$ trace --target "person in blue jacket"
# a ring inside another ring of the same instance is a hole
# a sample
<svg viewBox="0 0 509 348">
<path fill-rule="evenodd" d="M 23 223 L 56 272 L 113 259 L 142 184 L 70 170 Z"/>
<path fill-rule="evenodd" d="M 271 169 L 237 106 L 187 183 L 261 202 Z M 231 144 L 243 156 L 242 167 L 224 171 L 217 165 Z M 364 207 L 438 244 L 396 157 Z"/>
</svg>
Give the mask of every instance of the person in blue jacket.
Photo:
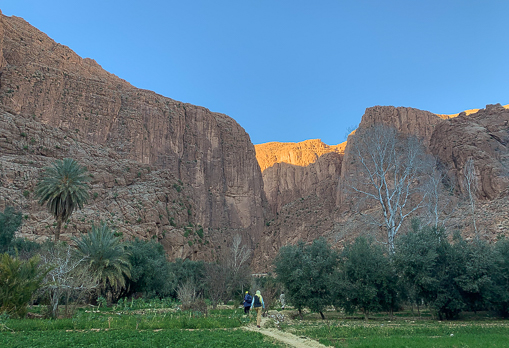
<svg viewBox="0 0 509 348">
<path fill-rule="evenodd" d="M 244 308 L 244 313 L 248 315 L 249 315 L 249 311 L 251 307 L 252 301 L 252 297 L 249 293 L 249 291 L 247 291 L 246 290 L 243 304 Z"/>
</svg>

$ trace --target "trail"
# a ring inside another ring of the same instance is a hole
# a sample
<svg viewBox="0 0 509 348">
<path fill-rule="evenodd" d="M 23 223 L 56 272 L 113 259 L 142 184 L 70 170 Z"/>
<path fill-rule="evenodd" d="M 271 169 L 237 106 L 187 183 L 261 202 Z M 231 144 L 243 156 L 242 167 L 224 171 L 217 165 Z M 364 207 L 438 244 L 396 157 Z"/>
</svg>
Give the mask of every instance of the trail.
<svg viewBox="0 0 509 348">
<path fill-rule="evenodd" d="M 264 324 L 267 320 L 267 318 L 262 318 L 261 328 L 257 328 L 255 324 L 243 327 L 244 331 L 245 330 L 262 333 L 262 334 L 277 340 L 291 347 L 300 348 L 326 348 L 328 347 L 312 339 L 299 337 L 290 333 L 284 332 L 277 329 L 269 328 L 264 328 Z"/>
</svg>

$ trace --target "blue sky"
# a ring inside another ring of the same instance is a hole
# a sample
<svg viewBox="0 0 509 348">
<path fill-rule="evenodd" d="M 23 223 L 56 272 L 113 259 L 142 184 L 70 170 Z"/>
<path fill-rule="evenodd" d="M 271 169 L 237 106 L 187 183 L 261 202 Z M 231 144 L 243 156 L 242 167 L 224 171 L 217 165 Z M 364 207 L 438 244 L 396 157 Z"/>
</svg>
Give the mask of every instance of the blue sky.
<svg viewBox="0 0 509 348">
<path fill-rule="evenodd" d="M 408 106 L 438 113 L 454 113 L 495 103 L 508 104 L 509 50 L 509 27 L 505 18 L 509 11 L 509 1 L 435 0 L 367 1 L 313 0 L 250 0 L 110 1 L 106 0 L 68 1 L 13 0 L 0 4 L 3 15 L 22 17 L 56 41 L 69 47 L 81 56 L 93 58 L 104 68 L 140 88 L 149 89 L 173 99 L 206 107 L 213 111 L 228 114 L 244 127 L 255 144 L 272 141 L 293 142 L 319 138 L 329 145 L 343 142 L 347 131 L 359 123 L 365 108 L 376 105 Z"/>
</svg>

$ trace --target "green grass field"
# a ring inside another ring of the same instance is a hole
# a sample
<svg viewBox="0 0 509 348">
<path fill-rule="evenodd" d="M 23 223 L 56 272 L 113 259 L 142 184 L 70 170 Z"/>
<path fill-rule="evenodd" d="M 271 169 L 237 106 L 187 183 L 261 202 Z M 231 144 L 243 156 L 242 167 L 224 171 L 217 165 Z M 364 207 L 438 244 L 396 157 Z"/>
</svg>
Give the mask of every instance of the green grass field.
<svg viewBox="0 0 509 348">
<path fill-rule="evenodd" d="M 282 325 L 282 330 L 293 333 L 298 336 L 304 336 L 312 338 L 325 345 L 337 347 L 457 347 L 509 347 L 509 322 L 500 320 L 482 321 L 456 321 L 452 322 L 420 321 L 405 320 L 368 322 L 352 320 L 344 321 L 333 320 L 326 323 L 321 323 L 316 321 L 301 322 L 294 324 Z"/>
<path fill-rule="evenodd" d="M 224 329 L 182 330 L 171 329 L 153 330 L 139 330 L 118 329 L 109 331 L 102 330 L 97 332 L 88 330 L 81 332 L 68 332 L 64 330 L 39 331 L 6 333 L 0 333 L 0 341 L 2 347 L 87 347 L 125 348 L 130 347 L 203 347 L 243 347 L 252 348 L 285 347 L 273 343 L 262 334 L 235 329 Z"/>
<path fill-rule="evenodd" d="M 71 319 L 11 319 L 0 315 L 0 347 L 181 347 L 284 347 L 286 346 L 257 332 L 244 331 L 240 328 L 245 325 L 252 325 L 255 316 L 245 317 L 241 309 L 209 310 L 207 316 L 201 313 L 180 312 L 174 308 L 150 308 L 120 311 L 118 307 L 98 310 L 80 309 Z M 277 325 L 270 319 L 265 323 L 265 327 L 273 327 L 300 337 L 308 337 L 316 340 L 325 345 L 336 347 L 469 347 L 509 347 L 509 321 L 484 316 L 469 317 L 456 321 L 433 321 L 425 317 L 420 319 L 404 316 L 389 320 L 387 316 L 378 316 L 367 322 L 355 319 L 349 319 L 340 313 L 332 312 L 327 313 L 328 320 L 323 321 L 314 314 L 306 314 L 303 321 L 298 319 L 295 311 L 284 311 L 286 319 Z"/>
</svg>

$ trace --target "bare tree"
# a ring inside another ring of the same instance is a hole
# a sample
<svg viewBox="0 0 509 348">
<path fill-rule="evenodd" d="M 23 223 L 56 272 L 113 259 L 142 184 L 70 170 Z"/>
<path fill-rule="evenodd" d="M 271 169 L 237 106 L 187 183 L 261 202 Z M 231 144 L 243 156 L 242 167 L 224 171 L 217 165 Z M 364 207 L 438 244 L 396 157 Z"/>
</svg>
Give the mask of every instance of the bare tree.
<svg viewBox="0 0 509 348">
<path fill-rule="evenodd" d="M 83 300 L 90 292 L 93 289 L 97 288 L 98 284 L 93 277 L 86 262 L 85 257 L 79 257 L 75 251 L 68 245 L 56 245 L 50 247 L 41 253 L 41 261 L 52 268 L 45 278 L 43 287 L 41 289 L 42 292 L 48 295 L 49 301 L 50 313 L 53 318 L 58 317 L 58 309 L 60 301 L 65 300 L 65 311 L 67 316 L 71 315 L 69 309 L 71 300 L 76 304 Z"/>
<path fill-rule="evenodd" d="M 447 211 L 451 212 L 454 208 L 453 197 L 450 191 L 455 185 L 443 170 L 439 170 L 438 165 L 432 171 L 427 181 L 423 186 L 423 190 L 425 190 L 427 197 L 426 208 L 427 206 L 427 223 L 431 225 L 437 229 L 443 227 L 447 219 L 445 215 Z M 445 187 L 446 183 L 449 188 L 449 190 Z"/>
<path fill-rule="evenodd" d="M 233 297 L 237 291 L 243 292 L 245 286 L 249 284 L 250 276 L 249 262 L 251 254 L 251 250 L 246 245 L 242 243 L 242 238 L 238 233 L 233 237 L 232 244 L 225 259 L 226 263 L 225 271 L 228 273 L 228 294 Z"/>
<path fill-rule="evenodd" d="M 217 263 L 207 263 L 206 266 L 206 271 L 205 282 L 207 287 L 207 291 L 208 297 L 211 301 L 214 309 L 219 303 L 223 303 L 228 299 L 227 290 L 228 274 L 225 269 L 224 265 Z"/>
<path fill-rule="evenodd" d="M 228 266 L 232 273 L 234 278 L 236 278 L 240 271 L 242 267 L 246 265 L 249 260 L 251 254 L 251 250 L 244 244 L 242 244 L 242 237 L 237 233 L 233 238 L 232 245 L 230 251 L 231 254 L 228 260 Z"/>
<path fill-rule="evenodd" d="M 466 162 L 463 169 L 464 185 L 467 194 L 467 198 L 471 209 L 472 218 L 473 222 L 475 237 L 478 241 L 479 237 L 478 232 L 476 224 L 476 218 L 475 214 L 476 204 L 477 179 L 475 172 L 475 167 L 473 158 L 469 157 Z"/>
<path fill-rule="evenodd" d="M 380 125 L 375 125 L 368 128 L 357 130 L 350 146 L 349 152 L 352 172 L 346 174 L 346 187 L 352 193 L 357 193 L 363 198 L 376 204 L 380 207 L 383 218 L 379 226 L 385 230 L 389 252 L 394 253 L 394 240 L 404 221 L 419 209 L 425 205 L 427 192 L 422 189 L 433 168 L 433 161 L 431 156 L 427 155 L 421 143 L 416 137 L 399 134 L 395 128 Z"/>
<path fill-rule="evenodd" d="M 194 283 L 190 280 L 189 280 L 182 284 L 179 284 L 177 290 L 177 296 L 178 298 L 181 302 L 183 307 L 188 307 L 195 301 L 197 296 L 196 293 L 196 289 Z"/>
</svg>

